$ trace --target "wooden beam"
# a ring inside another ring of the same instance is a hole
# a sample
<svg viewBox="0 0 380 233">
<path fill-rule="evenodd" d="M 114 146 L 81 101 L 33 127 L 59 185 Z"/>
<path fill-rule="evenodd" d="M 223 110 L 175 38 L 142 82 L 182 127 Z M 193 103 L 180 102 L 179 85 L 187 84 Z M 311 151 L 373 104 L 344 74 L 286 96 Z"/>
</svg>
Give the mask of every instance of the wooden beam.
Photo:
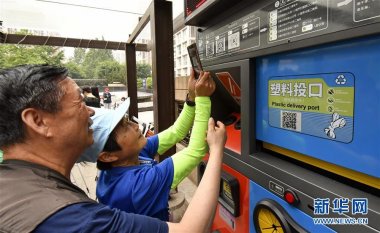
<svg viewBox="0 0 380 233">
<path fill-rule="evenodd" d="M 127 43 L 133 43 L 134 41 L 150 20 L 150 18 L 153 6 L 153 1 L 149 6 L 144 14 L 140 19 L 137 25 L 130 36 L 129 37 L 127 41 Z"/>
<path fill-rule="evenodd" d="M 56 46 L 64 47 L 85 48 L 110 49 L 111 50 L 125 50 L 128 43 L 124 42 L 97 40 L 84 39 L 70 38 L 47 36 L 25 35 L 3 33 L 5 34 L 0 35 L 0 43 L 11 44 L 39 45 Z M 148 51 L 147 44 L 136 44 L 136 51 Z"/>
<path fill-rule="evenodd" d="M 137 88 L 137 82 L 136 61 L 136 50 L 134 44 L 128 44 L 126 47 L 126 54 L 127 76 L 127 83 L 128 95 L 130 99 L 131 103 L 130 107 L 129 108 L 129 113 L 130 119 L 133 115 L 134 116 L 138 118 L 138 109 Z"/>
</svg>

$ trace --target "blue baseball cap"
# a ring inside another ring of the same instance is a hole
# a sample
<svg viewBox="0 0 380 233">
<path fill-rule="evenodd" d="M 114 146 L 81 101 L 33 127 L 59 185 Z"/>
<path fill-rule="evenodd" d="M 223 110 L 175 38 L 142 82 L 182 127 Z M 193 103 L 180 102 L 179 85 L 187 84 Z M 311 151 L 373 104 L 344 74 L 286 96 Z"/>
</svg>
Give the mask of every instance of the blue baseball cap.
<svg viewBox="0 0 380 233">
<path fill-rule="evenodd" d="M 84 151 L 80 157 L 77 162 L 96 162 L 100 153 L 104 149 L 105 144 L 114 128 L 115 128 L 120 121 L 125 115 L 129 108 L 130 104 L 130 98 L 128 98 L 121 104 L 120 104 L 118 108 L 114 110 L 105 109 L 101 108 L 93 108 L 95 112 L 94 116 L 90 117 L 93 121 L 91 127 L 93 130 L 94 143 Z"/>
</svg>

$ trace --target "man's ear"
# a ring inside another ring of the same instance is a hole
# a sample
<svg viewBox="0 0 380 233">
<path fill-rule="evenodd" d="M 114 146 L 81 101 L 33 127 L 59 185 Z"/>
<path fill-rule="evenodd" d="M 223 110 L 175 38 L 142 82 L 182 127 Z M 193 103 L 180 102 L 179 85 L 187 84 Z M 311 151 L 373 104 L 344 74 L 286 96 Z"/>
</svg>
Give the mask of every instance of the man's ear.
<svg viewBox="0 0 380 233">
<path fill-rule="evenodd" d="M 118 157 L 111 152 L 106 152 L 102 151 L 99 155 L 98 160 L 102 162 L 107 162 L 105 163 L 113 162 L 118 160 Z"/>
<path fill-rule="evenodd" d="M 46 119 L 44 119 L 44 116 L 41 111 L 38 110 L 33 108 L 27 108 L 22 111 L 21 116 L 22 120 L 27 127 L 38 134 L 39 134 L 46 137 L 50 137 L 52 135 L 49 131 L 49 126 L 47 123 Z"/>
</svg>

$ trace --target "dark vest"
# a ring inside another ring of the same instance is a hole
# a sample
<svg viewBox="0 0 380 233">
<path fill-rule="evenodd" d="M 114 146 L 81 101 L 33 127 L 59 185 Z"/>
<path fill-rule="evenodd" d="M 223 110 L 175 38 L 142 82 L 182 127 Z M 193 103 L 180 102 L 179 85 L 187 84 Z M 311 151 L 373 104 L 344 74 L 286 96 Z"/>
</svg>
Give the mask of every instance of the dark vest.
<svg viewBox="0 0 380 233">
<path fill-rule="evenodd" d="M 50 216 L 62 208 L 71 204 L 83 202 L 96 202 L 91 199 L 79 188 L 70 182 L 69 180 L 59 173 L 43 166 L 24 161 L 16 160 L 5 160 L 0 165 L 0 232 L 12 232 L 17 233 L 33 231 L 37 226 Z"/>
</svg>

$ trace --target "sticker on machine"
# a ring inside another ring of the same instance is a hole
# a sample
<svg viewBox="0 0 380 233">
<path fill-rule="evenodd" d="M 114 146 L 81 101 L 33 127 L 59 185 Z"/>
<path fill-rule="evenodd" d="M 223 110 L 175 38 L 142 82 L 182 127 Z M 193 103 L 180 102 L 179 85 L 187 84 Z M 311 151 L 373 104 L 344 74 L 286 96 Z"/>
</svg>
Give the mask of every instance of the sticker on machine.
<svg viewBox="0 0 380 233">
<path fill-rule="evenodd" d="M 231 229 L 235 230 L 236 225 L 235 220 L 235 219 L 224 207 L 219 204 L 218 207 L 219 205 L 219 215 L 224 221 Z"/>
<path fill-rule="evenodd" d="M 268 120 L 270 126 L 332 140 L 347 143 L 351 142 L 353 138 L 354 104 L 355 81 L 353 73 L 331 73 L 327 74 L 314 74 L 291 76 L 271 77 L 268 81 Z"/>
</svg>

